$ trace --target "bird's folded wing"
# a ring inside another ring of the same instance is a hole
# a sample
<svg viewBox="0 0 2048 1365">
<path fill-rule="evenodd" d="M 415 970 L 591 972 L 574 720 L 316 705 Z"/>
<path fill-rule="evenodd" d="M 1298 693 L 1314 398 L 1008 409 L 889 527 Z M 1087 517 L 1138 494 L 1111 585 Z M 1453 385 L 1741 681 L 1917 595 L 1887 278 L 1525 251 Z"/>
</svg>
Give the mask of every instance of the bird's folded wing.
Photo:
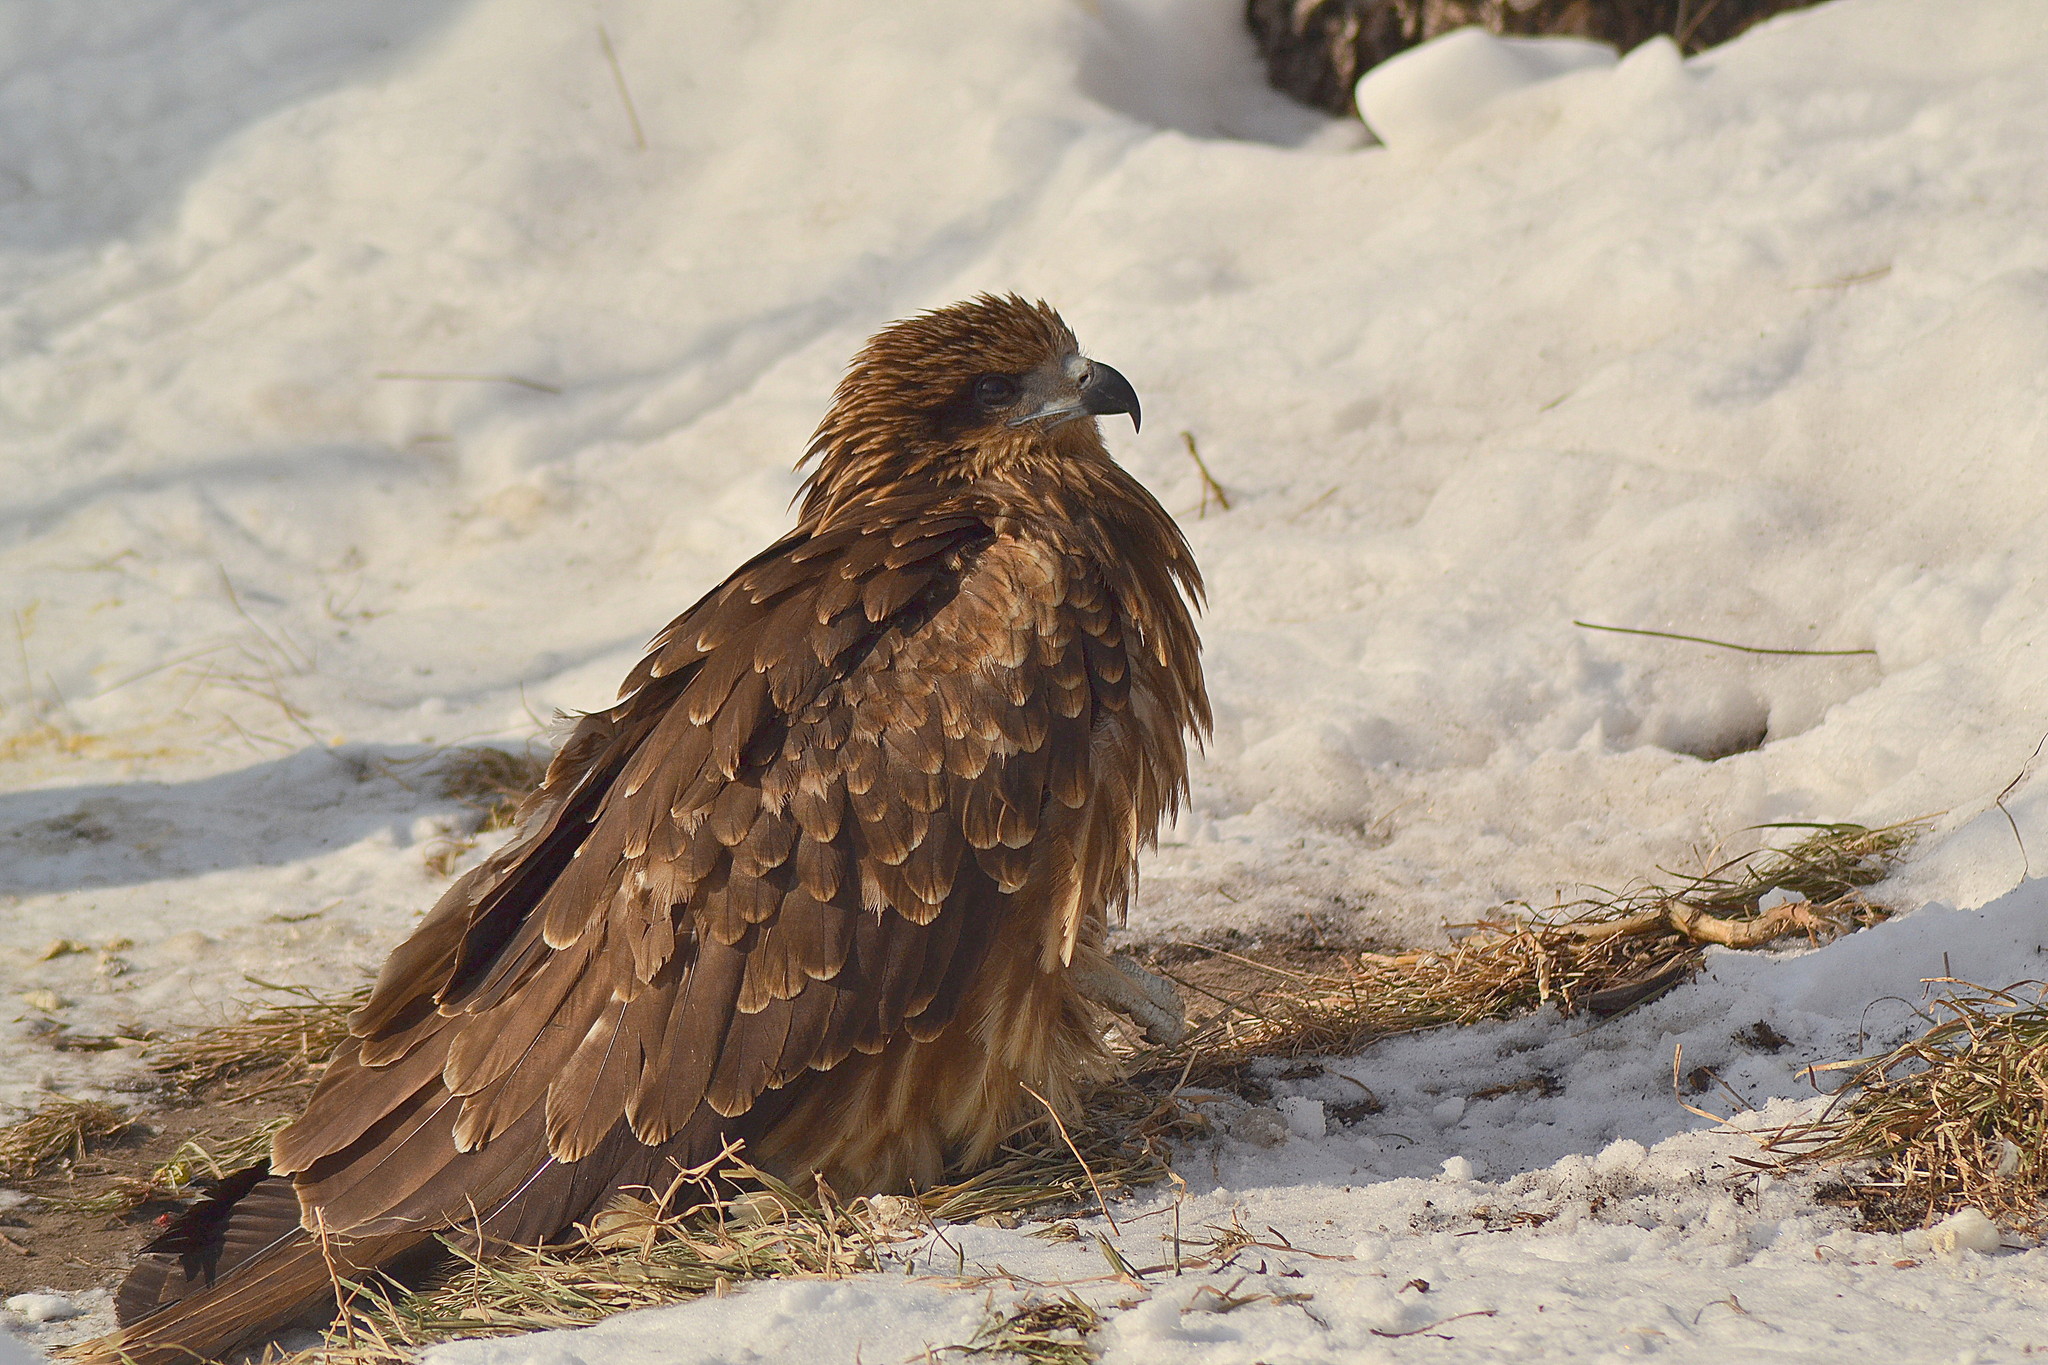
<svg viewBox="0 0 2048 1365">
<path fill-rule="evenodd" d="M 513 844 L 453 888 L 394 957 L 304 1116 L 276 1140 L 274 1166 L 298 1173 L 302 1198 L 331 1230 L 387 1230 L 398 1222 L 469 1221 L 462 1201 L 504 1198 L 545 1161 L 577 1162 L 626 1125 L 641 1144 L 663 1144 L 700 1114 L 743 1115 L 764 1091 L 907 1033 L 929 1039 L 947 1025 L 1033 865 L 1079 867 L 1078 850 L 1043 847 L 1109 775 L 1091 771 L 1091 734 L 1130 700 L 1130 647 L 1108 589 L 1075 560 L 994 534 L 980 516 L 879 503 L 862 524 L 786 540 L 756 559 L 662 632 L 611 710 L 587 717 L 554 763 Z M 1115 890 L 1071 885 L 1073 905 Z"/>
</svg>

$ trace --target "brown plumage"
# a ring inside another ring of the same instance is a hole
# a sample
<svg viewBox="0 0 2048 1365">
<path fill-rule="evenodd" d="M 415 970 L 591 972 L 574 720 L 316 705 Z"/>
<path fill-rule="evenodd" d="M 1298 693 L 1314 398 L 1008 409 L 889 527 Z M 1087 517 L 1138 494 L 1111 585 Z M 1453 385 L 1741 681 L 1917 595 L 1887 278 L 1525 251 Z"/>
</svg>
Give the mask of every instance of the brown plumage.
<svg viewBox="0 0 2048 1365">
<path fill-rule="evenodd" d="M 584 717 L 555 758 L 509 846 L 455 884 L 391 959 L 303 1115 L 277 1137 L 268 1171 L 240 1175 L 151 1247 L 118 1296 L 123 1330 L 99 1344 L 143 1365 L 216 1354 L 333 1305 L 329 1276 L 399 1262 L 442 1232 L 488 1247 L 556 1238 L 630 1186 L 657 1187 L 739 1138 L 755 1162 L 801 1185 L 816 1171 L 843 1193 L 911 1188 L 982 1161 L 1036 1108 L 1027 1085 L 1066 1111 L 1106 1059 L 1077 975 L 1102 965 L 1106 912 L 1131 893 L 1138 852 L 1186 791 L 1186 741 L 1209 724 L 1189 606 L 1201 584 L 1184 539 L 1157 503 L 1106 454 L 1094 415 L 1138 410 L 1123 376 L 1082 358 L 1068 329 L 1046 305 L 986 296 L 888 327 L 857 356 L 814 440 L 798 525 L 662 631 L 610 709 Z"/>
</svg>

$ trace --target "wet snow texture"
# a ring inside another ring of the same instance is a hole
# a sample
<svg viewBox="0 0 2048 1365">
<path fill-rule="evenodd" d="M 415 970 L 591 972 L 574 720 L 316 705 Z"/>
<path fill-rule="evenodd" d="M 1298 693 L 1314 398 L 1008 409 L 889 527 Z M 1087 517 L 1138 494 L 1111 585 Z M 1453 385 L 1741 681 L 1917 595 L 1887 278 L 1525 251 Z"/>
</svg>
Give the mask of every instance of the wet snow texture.
<svg viewBox="0 0 2048 1365">
<path fill-rule="evenodd" d="M 1890 896 L 1909 916 L 1815 953 L 1715 954 L 1703 978 L 1613 1025 L 1541 1017 L 1386 1045 L 1339 1065 L 1386 1100 L 1383 1112 L 1316 1136 L 1350 1084 L 1285 1081 L 1284 1146 L 1189 1152 L 1188 1228 L 1232 1210 L 1342 1261 L 1259 1251 L 1217 1281 L 1315 1299 L 1184 1314 L 1193 1281 L 1095 1287 L 1110 1360 L 1609 1359 L 2007 1359 L 2035 1340 L 2044 1251 L 1950 1254 L 1855 1234 L 1793 1186 L 1762 1189 L 1670 1094 L 1673 1046 L 1776 1114 L 1805 1092 L 1797 1068 L 1899 1037 L 1923 976 L 2039 976 L 2048 811 L 2029 782 L 1992 807 L 2041 738 L 2048 438 L 2048 36 L 2033 0 L 1837 0 L 1686 63 L 1664 44 L 1471 103 L 1472 75 L 1389 149 L 1265 92 L 1230 0 L 983 4 L 456 0 L 84 0 L 0 12 L 0 627 L 0 973 L 0 1106 L 117 1091 L 135 1075 L 126 1054 L 51 1051 L 52 1021 L 86 1033 L 214 1018 L 250 975 L 337 985 L 368 969 L 439 888 L 422 855 L 459 815 L 411 761 L 440 743 L 527 738 L 552 709 L 602 705 L 651 632 L 786 524 L 791 467 L 847 355 L 882 322 L 986 288 L 1043 295 L 1145 395 L 1147 430 L 1111 444 L 1183 519 L 1213 588 L 1205 633 L 1219 729 L 1130 919 L 1138 938 L 1295 928 L 1414 943 L 1505 901 L 1620 883 L 1766 820 L 1943 817 Z M 445 1359 L 885 1360 L 966 1338 L 979 1301 L 899 1280 L 766 1288 L 569 1337 L 449 1348 Z M 1099 1258 L 997 1229 L 954 1229 L 917 1267 L 1088 1277 Z M 1582 630 L 1573 620 L 1873 655 L 1775 658 Z M 1165 1218 L 1130 1209 L 1123 1244 L 1152 1261 Z M 1232 496 L 1205 514 L 1185 430 Z M 1763 1018 L 1793 1043 L 1768 1055 L 1735 1040 Z M 20 1329 L 47 1342 L 90 1329 L 92 1318 Z M 602 22 L 634 102 L 630 117 L 604 56 Z M 1433 1336 L 1383 1338 L 1478 1309 Z"/>
</svg>

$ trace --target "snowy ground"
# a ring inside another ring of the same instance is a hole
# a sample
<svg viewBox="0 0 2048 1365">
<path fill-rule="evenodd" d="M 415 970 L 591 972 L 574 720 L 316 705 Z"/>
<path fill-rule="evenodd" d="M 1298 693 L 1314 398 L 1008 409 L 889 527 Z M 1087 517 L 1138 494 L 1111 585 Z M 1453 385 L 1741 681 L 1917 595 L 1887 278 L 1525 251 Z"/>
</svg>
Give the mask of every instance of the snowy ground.
<svg viewBox="0 0 2048 1365">
<path fill-rule="evenodd" d="M 417 758 L 445 743 L 525 740 L 553 709 L 601 705 L 652 630 L 786 524 L 791 466 L 847 355 L 883 321 L 987 288 L 1044 295 L 1145 397 L 1147 430 L 1110 441 L 1183 519 L 1213 587 L 1204 636 L 1220 721 L 1188 814 L 1150 862 L 1131 933 L 1156 940 L 1234 926 L 1416 943 L 1497 904 L 1620 882 L 1776 819 L 1884 821 L 1938 812 L 1937 832 L 1887 893 L 1907 916 L 1816 952 L 1714 956 L 1702 978 L 1611 1026 L 1544 1017 L 1388 1044 L 1339 1065 L 1387 1101 L 1384 1112 L 1320 1136 L 1304 1102 L 1290 1142 L 1188 1153 L 1185 1229 L 1237 1216 L 1335 1260 L 1253 1249 L 1223 1276 L 1093 1284 L 1109 1360 L 2007 1360 L 2037 1345 L 2048 1250 L 1976 1251 L 1856 1233 L 1794 1185 L 1760 1186 L 1733 1158 L 1754 1148 L 1676 1107 L 1669 1086 L 1674 1044 L 1777 1116 L 1807 1090 L 1797 1069 L 1899 1038 L 1929 975 L 2007 982 L 2043 973 L 2048 790 L 2013 782 L 2048 729 L 2048 162 L 2048 31 L 2035 0 L 1836 0 L 1684 64 L 1663 44 L 1474 105 L 1469 79 L 1380 146 L 1264 91 L 1231 0 L 994 4 L 608 0 L 81 0 L 0 7 L 0 703 L 0 1107 L 121 1090 L 132 1059 L 49 1049 L 50 1021 L 87 1033 L 215 1018 L 250 975 L 332 985 L 369 968 L 440 887 L 423 856 L 457 811 L 425 790 Z M 969 1227 L 919 1252 L 916 1276 L 765 1288 L 565 1336 L 446 1348 L 441 1362 L 896 1360 L 971 1334 L 982 1297 L 937 1289 L 926 1274 L 1101 1275 L 1092 1246 Z M 1576 620 L 1873 655 L 1771 658 L 1575 628 Z M 1159 1198 L 1118 1212 L 1131 1261 L 1159 1262 Z M 1236 1293 L 1314 1294 L 1215 1314 L 1189 1298 L 1252 1271 Z M 1186 430 L 1232 497 L 1204 515 Z M 1762 1018 L 1794 1043 L 1773 1056 L 1734 1041 Z M 1333 1103 L 1353 1088 L 1330 1078 L 1281 1085 Z M 1544 1073 L 1558 1092 L 1469 1096 Z"/>
</svg>

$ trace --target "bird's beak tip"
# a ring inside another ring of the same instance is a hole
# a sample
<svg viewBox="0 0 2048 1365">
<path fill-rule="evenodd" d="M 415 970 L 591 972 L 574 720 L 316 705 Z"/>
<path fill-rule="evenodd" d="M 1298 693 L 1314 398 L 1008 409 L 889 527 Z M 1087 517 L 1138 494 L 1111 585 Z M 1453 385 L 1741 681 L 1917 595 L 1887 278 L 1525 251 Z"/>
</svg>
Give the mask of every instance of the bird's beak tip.
<svg viewBox="0 0 2048 1365">
<path fill-rule="evenodd" d="M 1112 367 L 1098 362 L 1089 362 L 1089 377 L 1080 392 L 1083 409 L 1093 415 L 1128 414 L 1132 419 L 1135 432 L 1141 428 L 1141 405 L 1134 389 L 1123 375 Z"/>
</svg>

